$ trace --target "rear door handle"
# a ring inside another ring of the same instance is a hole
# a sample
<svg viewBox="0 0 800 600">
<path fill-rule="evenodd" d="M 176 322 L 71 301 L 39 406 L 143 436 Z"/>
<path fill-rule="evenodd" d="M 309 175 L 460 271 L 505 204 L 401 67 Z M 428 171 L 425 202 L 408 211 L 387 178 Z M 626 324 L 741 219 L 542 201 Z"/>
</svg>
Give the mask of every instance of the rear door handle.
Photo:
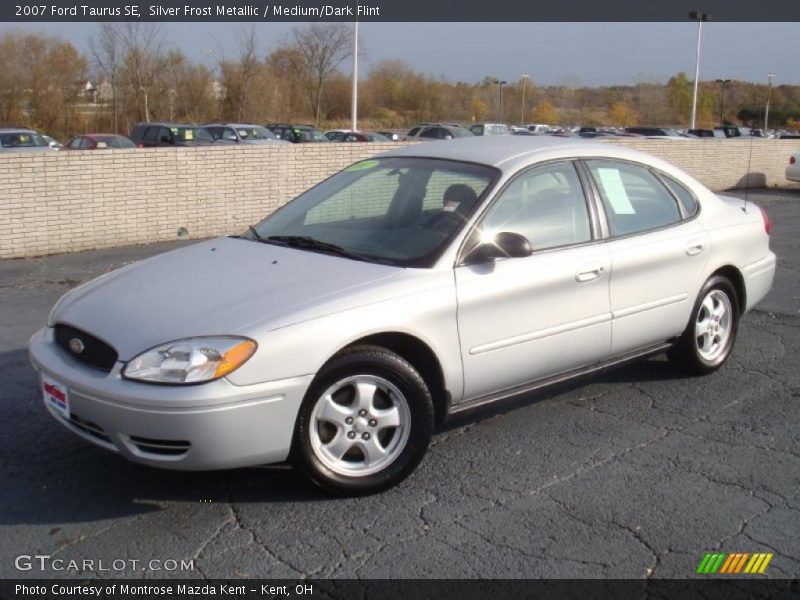
<svg viewBox="0 0 800 600">
<path fill-rule="evenodd" d="M 700 254 L 704 251 L 704 247 L 702 242 L 697 241 L 691 242 L 686 247 L 685 251 L 688 256 L 692 256 Z"/>
<path fill-rule="evenodd" d="M 598 278 L 602 273 L 605 268 L 601 265 L 593 265 L 584 267 L 579 270 L 576 275 L 576 280 L 579 282 L 585 282 L 593 280 Z"/>
</svg>

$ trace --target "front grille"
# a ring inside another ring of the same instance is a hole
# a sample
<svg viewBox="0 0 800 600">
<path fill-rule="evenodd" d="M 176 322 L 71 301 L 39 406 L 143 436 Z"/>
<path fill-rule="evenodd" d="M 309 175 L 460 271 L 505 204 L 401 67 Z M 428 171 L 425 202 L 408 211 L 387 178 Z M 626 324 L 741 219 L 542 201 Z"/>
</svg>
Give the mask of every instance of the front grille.
<svg viewBox="0 0 800 600">
<path fill-rule="evenodd" d="M 191 446 L 191 442 L 178 440 L 158 440 L 131 436 L 130 441 L 137 449 L 144 453 L 166 456 L 177 456 L 187 453 Z"/>
<path fill-rule="evenodd" d="M 101 370 L 105 372 L 110 372 L 117 360 L 118 354 L 111 346 L 99 339 L 87 333 L 73 327 L 58 323 L 55 327 L 55 340 L 60 347 L 77 361 Z M 81 352 L 76 352 L 69 344 L 74 340 L 78 340 L 83 347 Z"/>
<path fill-rule="evenodd" d="M 73 413 L 70 416 L 69 420 L 72 425 L 87 435 L 111 444 L 110 439 L 101 427 L 96 424 L 86 420 Z"/>
</svg>

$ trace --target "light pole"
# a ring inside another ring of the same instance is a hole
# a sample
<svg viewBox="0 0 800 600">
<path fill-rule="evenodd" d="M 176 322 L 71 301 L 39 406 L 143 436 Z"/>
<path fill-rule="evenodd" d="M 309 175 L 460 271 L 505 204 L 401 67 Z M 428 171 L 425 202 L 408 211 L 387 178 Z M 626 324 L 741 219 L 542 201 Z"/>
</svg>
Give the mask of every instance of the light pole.
<svg viewBox="0 0 800 600">
<path fill-rule="evenodd" d="M 696 120 L 698 89 L 699 79 L 701 42 L 702 30 L 702 22 L 711 20 L 711 14 L 694 11 L 689 13 L 689 18 L 698 21 L 698 26 L 696 52 L 696 62 L 695 75 L 693 89 L 693 94 L 691 120 L 690 129 L 696 129 Z"/>
<path fill-rule="evenodd" d="M 769 118 L 770 98 L 771 94 L 772 80 L 775 76 L 774 74 L 768 74 L 768 82 L 767 97 L 765 109 L 764 124 L 763 136 L 768 138 L 768 124 Z"/>
<path fill-rule="evenodd" d="M 357 131 L 358 88 L 358 32 L 359 24 L 356 16 L 354 23 L 353 46 L 353 62 L 352 85 L 351 116 L 351 127 L 353 131 Z M 358 10 L 358 4 L 356 1 L 356 15 Z"/>
<path fill-rule="evenodd" d="M 502 122 L 502 115 L 503 93 L 503 86 L 508 82 L 504 81 L 496 81 L 499 86 L 499 100 L 498 119 L 498 123 Z"/>
<path fill-rule="evenodd" d="M 527 80 L 531 77 L 527 74 L 522 74 L 523 83 L 521 105 L 521 113 L 520 126 L 524 125 L 525 105 L 525 96 L 526 86 Z"/>
<path fill-rule="evenodd" d="M 723 126 L 725 125 L 724 120 L 724 111 L 725 93 L 725 89 L 727 84 L 731 83 L 732 79 L 716 79 L 716 82 L 720 84 L 721 86 L 720 111 L 720 125 Z"/>
</svg>

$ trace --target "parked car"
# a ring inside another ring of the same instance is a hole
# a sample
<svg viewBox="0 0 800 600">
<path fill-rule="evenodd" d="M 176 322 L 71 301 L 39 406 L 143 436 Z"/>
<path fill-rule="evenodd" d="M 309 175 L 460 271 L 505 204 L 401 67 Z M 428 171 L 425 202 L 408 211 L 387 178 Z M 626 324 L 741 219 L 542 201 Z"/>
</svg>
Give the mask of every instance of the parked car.
<svg viewBox="0 0 800 600">
<path fill-rule="evenodd" d="M 550 125 L 544 124 L 528 124 L 524 126 L 526 130 L 534 134 L 545 134 L 550 133 L 551 129 Z"/>
<path fill-rule="evenodd" d="M 345 132 L 350 131 L 346 129 L 332 129 L 324 132 L 325 136 L 331 141 L 334 142 L 338 141 L 342 137 Z"/>
<path fill-rule="evenodd" d="M 121 149 L 137 148 L 137 145 L 129 139 L 123 136 L 114 134 L 99 134 L 96 133 L 77 136 L 68 141 L 62 149 L 66 151 L 79 150 Z"/>
<path fill-rule="evenodd" d="M 725 133 L 718 129 L 689 129 L 688 133 L 698 138 L 715 138 L 722 139 L 726 138 Z"/>
<path fill-rule="evenodd" d="M 677 140 L 684 139 L 690 139 L 697 136 L 686 134 L 682 134 L 672 129 L 657 127 L 646 127 L 639 126 L 635 127 L 626 127 L 624 130 L 624 134 L 655 138 Z"/>
<path fill-rule="evenodd" d="M 264 126 L 274 133 L 278 139 L 284 140 L 294 143 L 326 143 L 330 141 L 318 128 L 308 125 L 270 124 Z"/>
<path fill-rule="evenodd" d="M 800 150 L 789 157 L 789 164 L 786 169 L 786 179 L 796 182 L 800 182 Z"/>
<path fill-rule="evenodd" d="M 284 143 L 284 140 L 279 140 L 273 132 L 266 128 L 258 125 L 235 123 L 210 123 L 202 126 L 211 136 L 215 142 L 221 142 L 234 144 L 239 143 L 249 145 L 276 143 Z"/>
<path fill-rule="evenodd" d="M 25 128 L 0 128 L 0 152 L 44 152 L 54 150 L 43 136 L 34 130 Z"/>
<path fill-rule="evenodd" d="M 477 136 L 506 135 L 510 133 L 508 126 L 504 124 L 490 123 L 477 123 L 468 128 L 472 133 Z"/>
<path fill-rule="evenodd" d="M 382 135 L 375 132 L 365 131 L 342 131 L 338 132 L 329 132 L 325 134 L 333 142 L 357 143 L 372 142 L 386 142 L 391 141 Z M 332 133 L 329 137 L 328 133 Z"/>
<path fill-rule="evenodd" d="M 398 131 L 386 130 L 379 130 L 375 133 L 382 135 L 391 141 L 399 141 L 403 138 L 403 134 L 396 132 Z"/>
<path fill-rule="evenodd" d="M 162 147 L 175 146 L 179 147 L 192 146 L 202 146 L 214 144 L 214 140 L 206 130 L 199 126 L 189 124 L 169 123 L 139 123 L 131 133 L 130 138 L 135 144 L 145 147 Z"/>
<path fill-rule="evenodd" d="M 455 124 L 431 123 L 433 124 L 421 124 L 410 129 L 405 139 L 411 141 L 425 141 L 448 140 L 465 137 L 473 137 L 474 135 L 471 131 L 459 125 Z"/>
<path fill-rule="evenodd" d="M 662 351 L 685 373 L 704 374 L 719 370 L 732 352 L 740 318 L 768 294 L 777 262 L 769 247 L 770 222 L 765 211 L 751 203 L 714 193 L 668 162 L 621 146 L 549 137 L 498 136 L 490 139 L 460 139 L 447 144 L 414 144 L 355 163 L 300 195 L 242 235 L 205 241 L 123 267 L 68 292 L 52 309 L 47 325 L 32 336 L 28 356 L 39 375 L 44 404 L 52 416 L 78 436 L 135 462 L 171 469 L 222 469 L 292 460 L 318 485 L 339 493 L 371 493 L 394 485 L 412 472 L 427 450 L 435 424 L 472 408 Z"/>
</svg>

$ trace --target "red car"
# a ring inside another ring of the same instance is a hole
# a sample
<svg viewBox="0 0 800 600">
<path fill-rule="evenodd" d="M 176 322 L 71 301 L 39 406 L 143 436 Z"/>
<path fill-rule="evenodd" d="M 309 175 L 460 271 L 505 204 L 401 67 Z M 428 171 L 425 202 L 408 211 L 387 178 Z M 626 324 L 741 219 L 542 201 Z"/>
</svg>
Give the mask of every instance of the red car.
<svg viewBox="0 0 800 600">
<path fill-rule="evenodd" d="M 90 150 L 113 149 L 128 149 L 140 147 L 125 136 L 113 134 L 84 134 L 73 138 L 60 149 L 65 150 Z"/>
</svg>

